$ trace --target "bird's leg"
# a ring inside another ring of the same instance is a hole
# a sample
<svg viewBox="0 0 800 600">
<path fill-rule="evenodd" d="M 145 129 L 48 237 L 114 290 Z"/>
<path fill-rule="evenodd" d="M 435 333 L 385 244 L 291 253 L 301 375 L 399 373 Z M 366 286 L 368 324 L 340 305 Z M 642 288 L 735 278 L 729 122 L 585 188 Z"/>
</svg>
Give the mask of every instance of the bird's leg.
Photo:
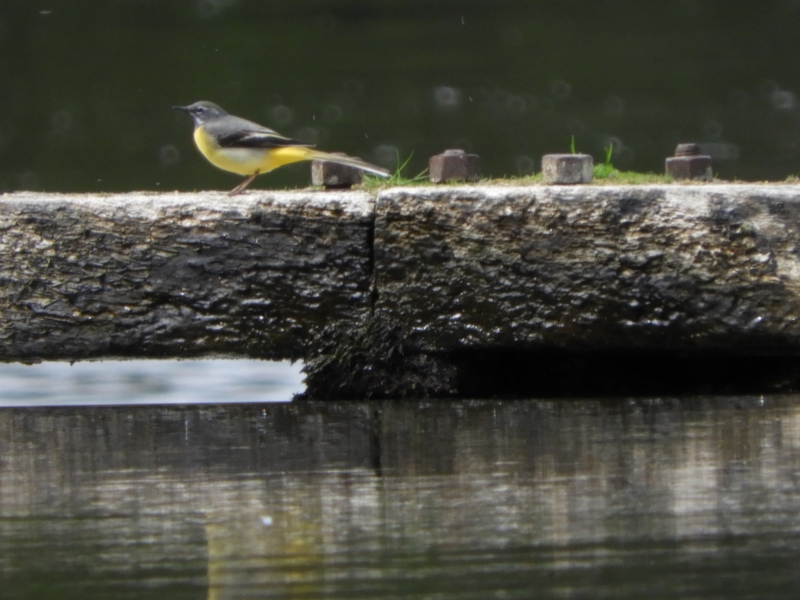
<svg viewBox="0 0 800 600">
<path fill-rule="evenodd" d="M 249 176 L 232 190 L 229 192 L 229 196 L 236 195 L 242 192 L 254 179 L 261 172 L 257 169 L 253 174 Z"/>
</svg>

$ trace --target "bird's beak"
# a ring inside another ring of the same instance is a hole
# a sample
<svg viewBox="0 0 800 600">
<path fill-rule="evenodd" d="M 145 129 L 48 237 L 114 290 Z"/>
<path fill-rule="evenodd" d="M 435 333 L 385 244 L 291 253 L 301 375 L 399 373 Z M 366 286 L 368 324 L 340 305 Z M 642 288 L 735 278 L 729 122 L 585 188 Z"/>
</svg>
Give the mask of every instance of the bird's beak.
<svg viewBox="0 0 800 600">
<path fill-rule="evenodd" d="M 177 110 L 181 110 L 187 112 L 188 112 L 188 107 L 186 106 L 173 106 L 172 109 Z"/>
</svg>

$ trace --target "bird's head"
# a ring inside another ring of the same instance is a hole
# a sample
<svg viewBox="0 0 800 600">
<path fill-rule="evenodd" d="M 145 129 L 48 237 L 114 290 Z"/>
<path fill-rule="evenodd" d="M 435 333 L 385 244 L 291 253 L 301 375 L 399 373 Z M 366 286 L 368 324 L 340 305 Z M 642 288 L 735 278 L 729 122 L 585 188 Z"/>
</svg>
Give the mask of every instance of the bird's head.
<svg viewBox="0 0 800 600">
<path fill-rule="evenodd" d="M 211 120 L 221 117 L 226 116 L 228 113 L 215 103 L 208 101 L 199 101 L 187 106 L 174 106 L 173 109 L 180 110 L 187 112 L 193 119 L 195 126 L 199 126 Z"/>
</svg>

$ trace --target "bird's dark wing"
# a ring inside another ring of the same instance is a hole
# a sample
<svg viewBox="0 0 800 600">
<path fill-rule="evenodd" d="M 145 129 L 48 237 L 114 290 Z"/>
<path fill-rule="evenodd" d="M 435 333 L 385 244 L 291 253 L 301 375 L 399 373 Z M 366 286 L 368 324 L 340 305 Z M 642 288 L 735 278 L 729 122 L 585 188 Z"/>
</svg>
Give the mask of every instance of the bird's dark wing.
<svg viewBox="0 0 800 600">
<path fill-rule="evenodd" d="M 288 138 L 269 130 L 259 131 L 239 132 L 220 136 L 216 139 L 221 147 L 265 148 L 269 148 L 291 146 L 310 146 L 312 145 L 294 139 Z"/>
<path fill-rule="evenodd" d="M 206 127 L 207 131 L 214 136 L 219 146 L 230 148 L 270 148 L 290 146 L 312 146 L 301 141 L 283 136 L 272 130 L 249 121 L 235 117 L 229 116 L 216 122 L 209 123 Z"/>
</svg>

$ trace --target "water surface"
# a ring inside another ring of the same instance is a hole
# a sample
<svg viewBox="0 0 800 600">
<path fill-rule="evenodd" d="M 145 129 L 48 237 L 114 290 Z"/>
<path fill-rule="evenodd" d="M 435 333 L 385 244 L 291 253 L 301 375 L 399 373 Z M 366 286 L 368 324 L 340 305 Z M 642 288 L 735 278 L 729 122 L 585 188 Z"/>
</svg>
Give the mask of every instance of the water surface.
<svg viewBox="0 0 800 600">
<path fill-rule="evenodd" d="M 771 397 L 590 401 L 280 404 L 176 407 L 12 408 L 0 410 L 0 570 L 4 598 L 191 598 L 215 600 L 246 598 L 668 598 L 786 598 L 800 585 L 796 562 L 800 547 L 800 396 Z"/>
<path fill-rule="evenodd" d="M 763 0 L 759 2 L 605 0 L 601 2 L 432 0 L 198 0 L 154 1 L 54 0 L 44 3 L 5 0 L 0 7 L 0 190 L 95 191 L 231 189 L 240 180 L 207 164 L 192 145 L 190 120 L 169 107 L 202 99 L 215 101 L 230 111 L 327 150 L 347 152 L 392 168 L 409 159 L 406 176 L 414 176 L 427 167 L 429 157 L 451 147 L 480 154 L 485 176 L 515 176 L 539 170 L 543 153 L 570 151 L 572 135 L 577 149 L 602 162 L 609 145 L 617 168 L 664 172 L 664 161 L 680 142 L 697 142 L 714 157 L 714 171 L 725 178 L 778 179 L 797 174 L 800 157 L 800 73 L 798 69 L 800 6 L 796 0 Z M 257 179 L 252 189 L 308 186 L 309 167 L 294 165 Z"/>
<path fill-rule="evenodd" d="M 19 406 L 113 405 L 132 404 L 179 404 L 267 402 L 287 402 L 295 394 L 303 391 L 301 363 L 277 362 L 253 360 L 166 360 L 90 361 L 71 364 L 64 362 L 48 362 L 34 365 L 12 364 L 0 364 L 0 407 Z"/>
</svg>

